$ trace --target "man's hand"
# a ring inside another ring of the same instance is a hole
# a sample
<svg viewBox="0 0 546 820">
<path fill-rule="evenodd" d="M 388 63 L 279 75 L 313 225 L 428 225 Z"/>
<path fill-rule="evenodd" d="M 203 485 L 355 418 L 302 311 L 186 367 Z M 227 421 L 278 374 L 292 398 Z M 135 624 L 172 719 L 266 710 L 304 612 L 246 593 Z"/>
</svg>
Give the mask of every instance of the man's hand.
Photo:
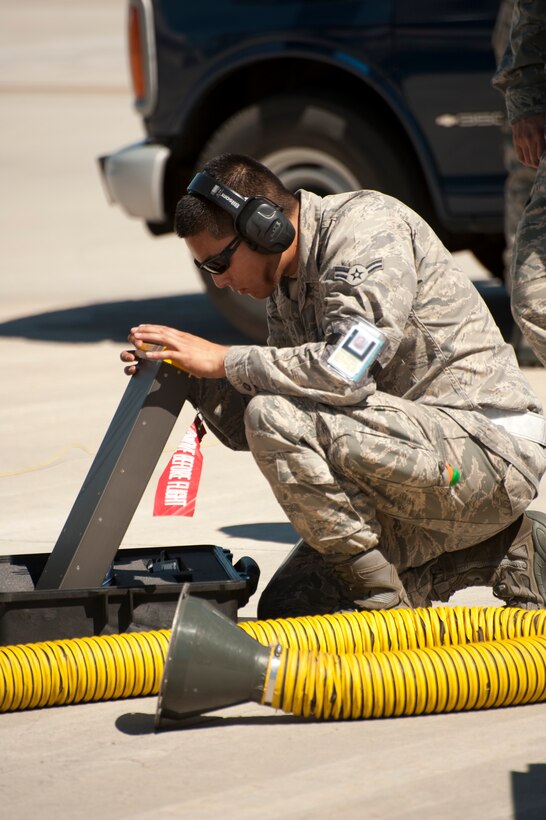
<svg viewBox="0 0 546 820">
<path fill-rule="evenodd" d="M 546 113 L 543 113 L 522 119 L 512 124 L 512 134 L 514 147 L 518 158 L 523 164 L 534 168 L 538 167 L 541 156 L 546 147 L 546 143 L 544 134 Z"/>
<path fill-rule="evenodd" d="M 153 361 L 169 360 L 175 365 L 195 376 L 205 378 L 221 378 L 225 376 L 224 360 L 228 347 L 216 344 L 202 338 L 168 327 L 144 324 L 131 329 L 127 340 L 135 346 L 135 351 L 127 350 L 120 354 L 121 360 L 128 365 L 125 369 L 127 376 L 137 373 L 139 358 Z M 146 350 L 147 345 L 157 345 L 161 349 L 153 350 Z"/>
</svg>

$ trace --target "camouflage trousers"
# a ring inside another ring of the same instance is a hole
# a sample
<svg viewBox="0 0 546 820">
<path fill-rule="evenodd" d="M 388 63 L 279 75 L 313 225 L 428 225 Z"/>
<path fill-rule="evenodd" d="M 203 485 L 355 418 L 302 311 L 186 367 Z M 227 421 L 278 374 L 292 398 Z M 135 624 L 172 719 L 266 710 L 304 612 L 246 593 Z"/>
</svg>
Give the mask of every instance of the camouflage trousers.
<svg viewBox="0 0 546 820">
<path fill-rule="evenodd" d="M 343 605 L 343 590 L 332 576 L 323 556 L 334 553 L 350 555 L 377 546 L 401 575 L 443 554 L 468 549 L 500 533 L 519 518 L 536 494 L 536 486 L 512 462 L 519 462 L 539 480 L 546 465 L 542 446 L 504 435 L 502 458 L 465 431 L 452 417 L 441 410 L 378 392 L 370 396 L 365 407 L 333 407 L 291 397 L 262 394 L 250 399 L 237 393 L 225 382 L 195 384 L 196 395 L 189 397 L 221 440 L 234 449 L 249 447 L 256 462 L 302 541 L 278 570 L 263 593 L 258 610 L 260 618 L 334 611 Z M 450 467 L 455 467 L 462 477 L 454 486 L 450 486 Z"/>
<path fill-rule="evenodd" d="M 257 613 L 259 619 L 282 618 L 324 614 L 354 609 L 354 603 L 322 554 L 300 540 L 277 570 L 260 596 Z M 476 545 L 456 552 L 446 552 L 418 567 L 411 567 L 398 574 L 413 607 L 429 606 L 435 601 L 447 602 L 454 592 L 467 586 L 493 586 L 502 561 L 520 528 L 523 515 L 503 531 Z"/>
<path fill-rule="evenodd" d="M 511 273 L 511 307 L 513 315 L 525 339 L 543 365 L 546 365 L 546 175 L 546 151 L 541 159 L 529 200 L 518 225 L 512 254 Z"/>
<path fill-rule="evenodd" d="M 536 494 L 535 486 L 509 462 L 487 449 L 442 411 L 381 393 L 374 394 L 363 408 L 334 408 L 288 397 L 265 395 L 252 398 L 245 413 L 246 437 L 255 459 L 302 541 L 268 584 L 259 605 L 259 617 L 274 617 L 334 610 L 343 606 L 343 592 L 323 558 L 325 554 L 354 554 L 378 545 L 385 558 L 395 566 L 403 580 L 405 572 L 445 553 L 465 550 L 503 531 L 520 517 Z M 520 458 L 527 448 L 531 469 L 544 470 L 544 455 L 540 446 L 518 440 L 513 446 Z M 459 469 L 461 480 L 451 487 L 448 465 Z"/>
<path fill-rule="evenodd" d="M 507 176 L 504 188 L 504 236 L 506 245 L 503 257 L 505 272 L 506 285 L 509 293 L 511 289 L 511 276 L 513 248 L 518 225 L 530 196 L 535 177 L 535 169 L 525 166 L 518 160 L 513 143 L 511 126 L 503 128 L 503 142 L 504 164 L 507 171 Z"/>
</svg>

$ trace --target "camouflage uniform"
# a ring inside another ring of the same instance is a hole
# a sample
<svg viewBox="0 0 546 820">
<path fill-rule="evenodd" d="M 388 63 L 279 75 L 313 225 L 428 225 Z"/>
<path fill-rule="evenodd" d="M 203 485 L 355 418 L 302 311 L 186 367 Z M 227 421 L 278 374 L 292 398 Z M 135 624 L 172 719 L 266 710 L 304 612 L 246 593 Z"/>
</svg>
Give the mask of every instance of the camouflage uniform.
<svg viewBox="0 0 546 820">
<path fill-rule="evenodd" d="M 493 86 L 504 94 L 509 122 L 513 123 L 523 118 L 542 113 L 546 110 L 546 76 L 544 70 L 546 58 L 546 0 L 516 0 L 512 4 L 514 8 L 509 36 L 509 41 L 493 80 Z M 505 12 L 501 20 L 506 21 Z M 501 25 L 505 27 L 504 21 Z"/>
<path fill-rule="evenodd" d="M 512 253 L 517 227 L 530 194 L 535 176 L 535 170 L 518 161 L 512 138 L 511 126 L 507 123 L 502 127 L 504 163 L 507 174 L 504 190 L 504 233 L 506 246 L 504 254 L 504 264 L 506 285 L 510 293 L 511 287 L 511 271 Z M 515 0 L 505 0 L 501 4 L 493 34 L 492 43 L 498 69 L 493 79 L 493 85 L 501 91 L 506 90 L 512 111 L 511 93 L 508 89 L 509 79 L 512 75 L 509 71 L 513 58 L 510 43 L 510 31 Z"/>
<path fill-rule="evenodd" d="M 524 336 L 543 365 L 546 365 L 546 151 L 541 158 L 530 198 L 524 210 L 517 232 L 514 246 L 512 276 L 512 310 Z"/>
<path fill-rule="evenodd" d="M 546 365 L 546 298 L 544 258 L 544 232 L 546 221 L 545 179 L 544 157 L 540 164 L 534 188 L 535 170 L 518 163 L 511 139 L 506 145 L 505 158 L 508 175 L 506 187 L 505 227 L 512 313 L 525 338 L 542 363 Z M 508 119 L 511 123 L 546 111 L 546 0 L 513 0 L 501 7 L 494 40 L 499 48 L 510 22 L 509 39 L 492 84 L 505 95 Z M 509 7 L 514 7 L 513 18 L 509 11 Z"/>
<path fill-rule="evenodd" d="M 428 226 L 418 215 L 393 198 L 369 190 L 321 198 L 302 190 L 298 244 L 299 268 L 296 280 L 283 280 L 268 302 L 269 346 L 233 346 L 225 359 L 227 382 L 195 381 L 192 399 L 224 442 L 235 448 L 248 446 L 281 505 L 304 543 L 266 588 L 261 617 L 337 608 L 344 594 L 325 569 L 324 559 L 333 554 L 356 555 L 379 544 L 382 553 L 401 573 L 444 553 L 464 549 L 499 533 L 519 517 L 536 494 L 546 463 L 543 446 L 511 434 L 489 417 L 501 411 L 514 419 L 542 411 L 539 403 L 519 368 L 512 347 L 505 343 L 481 297 Z M 377 325 L 389 339 L 372 372 L 355 385 L 338 375 L 325 361 L 341 335 L 360 317 Z M 458 484 L 450 486 L 446 465 L 458 467 L 462 477 Z"/>
</svg>

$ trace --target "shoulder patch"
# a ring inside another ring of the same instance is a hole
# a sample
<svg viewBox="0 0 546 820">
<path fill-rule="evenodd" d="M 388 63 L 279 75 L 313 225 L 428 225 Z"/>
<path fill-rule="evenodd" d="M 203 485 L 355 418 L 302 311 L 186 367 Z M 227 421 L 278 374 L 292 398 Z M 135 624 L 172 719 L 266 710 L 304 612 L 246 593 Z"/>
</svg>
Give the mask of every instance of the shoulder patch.
<svg viewBox="0 0 546 820">
<path fill-rule="evenodd" d="M 350 284 L 358 284 L 364 280 L 366 276 L 374 272 L 383 268 L 382 259 L 376 259 L 366 265 L 357 264 L 350 267 L 350 268 L 338 266 L 334 270 L 334 279 L 343 280 Z"/>
</svg>

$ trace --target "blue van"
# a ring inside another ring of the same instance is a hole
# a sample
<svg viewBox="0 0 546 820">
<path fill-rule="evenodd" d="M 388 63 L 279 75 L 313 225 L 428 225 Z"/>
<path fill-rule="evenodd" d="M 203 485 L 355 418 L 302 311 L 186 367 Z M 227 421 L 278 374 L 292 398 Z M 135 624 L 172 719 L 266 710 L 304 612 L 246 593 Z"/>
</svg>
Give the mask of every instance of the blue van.
<svg viewBox="0 0 546 820">
<path fill-rule="evenodd" d="M 175 205 L 193 174 L 209 157 L 227 151 L 246 153 L 264 162 L 292 189 L 305 188 L 324 194 L 361 188 L 377 189 L 396 196 L 423 214 L 451 250 L 470 249 L 494 274 L 501 275 L 503 240 L 503 168 L 501 126 L 504 120 L 504 102 L 490 84 L 495 67 L 491 40 L 499 0 L 311 0 L 204 0 L 192 4 L 175 0 L 128 0 L 127 34 L 135 106 L 143 121 L 146 139 L 99 159 L 101 172 L 110 200 L 146 223 L 153 235 L 171 231 Z M 206 273 L 203 281 L 220 312 L 248 336 L 263 340 L 265 329 L 263 305 L 212 285 Z"/>
</svg>

